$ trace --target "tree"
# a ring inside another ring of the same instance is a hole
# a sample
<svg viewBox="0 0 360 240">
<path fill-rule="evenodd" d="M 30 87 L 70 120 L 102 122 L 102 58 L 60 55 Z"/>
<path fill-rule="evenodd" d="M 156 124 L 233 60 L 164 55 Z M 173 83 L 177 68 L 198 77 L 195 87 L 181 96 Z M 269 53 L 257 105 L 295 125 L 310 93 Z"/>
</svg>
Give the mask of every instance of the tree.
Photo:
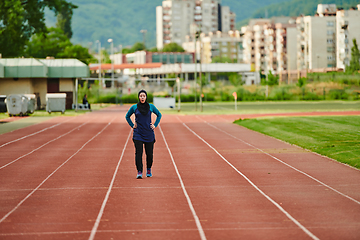
<svg viewBox="0 0 360 240">
<path fill-rule="evenodd" d="M 140 42 L 136 42 L 138 43 L 135 43 L 131 49 L 132 53 L 133 52 L 139 51 L 146 50 L 145 47 L 144 43 Z"/>
<path fill-rule="evenodd" d="M 158 51 L 157 47 L 154 47 L 149 50 L 151 52 L 158 52 Z"/>
<path fill-rule="evenodd" d="M 73 8 L 77 8 L 77 6 L 73 5 L 73 7 L 63 6 L 57 16 L 57 20 L 56 27 L 62 29 L 66 36 L 70 39 L 71 39 L 72 35 L 71 21 L 73 13 Z"/>
<path fill-rule="evenodd" d="M 242 80 L 242 75 L 237 74 L 239 73 L 235 73 L 233 75 L 232 73 L 229 77 L 229 80 L 232 85 L 236 87 L 237 86 L 242 85 L 245 83 Z"/>
<path fill-rule="evenodd" d="M 351 49 L 351 56 L 350 65 L 346 67 L 346 71 L 348 72 L 352 72 L 359 71 L 360 69 L 360 53 L 359 48 L 358 48 L 356 39 L 353 39 L 353 47 Z"/>
<path fill-rule="evenodd" d="M 75 58 L 79 60 L 88 65 L 91 62 L 98 61 L 89 53 L 88 49 L 78 44 L 76 45 L 66 46 L 63 52 L 58 53 L 57 58 Z"/>
<path fill-rule="evenodd" d="M 185 51 L 181 46 L 176 43 L 171 43 L 164 45 L 164 46 L 162 50 L 162 52 L 185 52 Z"/>
<path fill-rule="evenodd" d="M 64 52 L 65 48 L 72 45 L 70 41 L 61 29 L 52 27 L 47 30 L 48 34 L 38 33 L 32 37 L 27 46 L 24 53 L 25 57 L 44 58 L 48 56 L 57 57 L 59 53 Z"/>
<path fill-rule="evenodd" d="M 46 33 L 47 29 L 45 24 L 44 11 L 46 6 L 56 14 L 63 8 L 75 8 L 76 6 L 64 0 L 12 0 L 0 0 L 0 51 L 3 57 L 17 57 L 23 54 L 26 43 L 34 33 Z"/>
<path fill-rule="evenodd" d="M 231 63 L 233 62 L 232 59 L 231 59 L 228 57 L 223 57 L 217 56 L 212 58 L 212 63 Z M 235 62 L 238 60 L 234 59 L 234 63 Z"/>
<path fill-rule="evenodd" d="M 279 76 L 277 76 L 273 75 L 271 71 L 270 70 L 267 76 L 267 80 L 261 76 L 261 84 L 264 85 L 270 85 L 268 86 L 278 85 L 279 83 Z"/>
<path fill-rule="evenodd" d="M 47 34 L 39 33 L 35 34 L 30 41 L 25 49 L 24 54 L 27 57 L 41 58 L 45 58 L 49 56 L 57 58 L 76 58 L 83 62 L 87 64 L 93 59 L 93 56 L 88 53 L 88 49 L 83 47 L 79 45 L 73 45 L 61 29 L 57 28 L 49 28 Z"/>
</svg>

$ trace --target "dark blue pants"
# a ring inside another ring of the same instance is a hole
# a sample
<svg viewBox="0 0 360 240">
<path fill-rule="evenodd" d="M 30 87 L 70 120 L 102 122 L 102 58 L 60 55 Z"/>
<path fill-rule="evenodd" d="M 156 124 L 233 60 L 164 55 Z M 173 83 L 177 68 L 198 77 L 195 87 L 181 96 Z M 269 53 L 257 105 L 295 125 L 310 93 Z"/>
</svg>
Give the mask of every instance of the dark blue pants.
<svg viewBox="0 0 360 240">
<path fill-rule="evenodd" d="M 153 163 L 153 154 L 154 142 L 145 142 L 133 139 L 134 144 L 135 148 L 135 162 L 137 170 L 143 172 L 143 163 L 142 159 L 143 151 L 144 146 L 145 146 L 146 160 L 146 162 L 147 168 L 151 168 Z"/>
</svg>

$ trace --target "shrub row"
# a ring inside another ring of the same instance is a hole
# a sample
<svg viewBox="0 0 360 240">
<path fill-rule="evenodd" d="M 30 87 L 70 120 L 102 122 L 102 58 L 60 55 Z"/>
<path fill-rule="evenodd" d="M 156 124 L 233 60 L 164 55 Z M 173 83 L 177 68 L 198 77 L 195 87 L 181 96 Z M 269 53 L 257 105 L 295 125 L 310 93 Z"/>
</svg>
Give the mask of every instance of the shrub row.
<svg viewBox="0 0 360 240">
<path fill-rule="evenodd" d="M 290 100 L 360 100 L 360 92 L 354 91 L 350 89 L 333 89 L 320 94 L 304 88 L 300 92 L 296 93 L 289 87 L 281 87 L 273 88 L 269 93 L 268 97 L 266 99 L 265 91 L 264 89 L 258 88 L 254 93 L 242 87 L 237 89 L 237 101 L 260 101 L 273 100 L 273 101 Z M 105 95 L 89 95 L 89 101 L 95 103 L 138 103 L 138 98 L 136 93 L 132 94 L 124 94 L 116 99 L 116 96 L 113 92 Z M 216 95 L 211 93 L 204 93 L 203 101 L 233 101 L 234 99 L 232 93 L 222 92 Z M 181 94 L 181 102 L 195 102 L 195 94 Z M 153 102 L 153 95 L 148 92 L 148 102 Z M 178 101 L 178 97 L 176 95 L 176 101 Z M 197 99 L 199 100 L 199 95 L 197 95 Z"/>
</svg>

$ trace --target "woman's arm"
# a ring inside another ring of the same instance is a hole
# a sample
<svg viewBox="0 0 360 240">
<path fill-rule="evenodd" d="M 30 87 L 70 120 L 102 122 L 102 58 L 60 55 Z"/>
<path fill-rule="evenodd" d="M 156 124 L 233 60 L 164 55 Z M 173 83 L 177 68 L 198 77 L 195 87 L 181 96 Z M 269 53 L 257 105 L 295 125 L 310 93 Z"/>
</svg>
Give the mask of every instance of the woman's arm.
<svg viewBox="0 0 360 240">
<path fill-rule="evenodd" d="M 157 127 L 159 125 L 162 115 L 158 109 L 152 104 L 150 104 L 150 108 L 151 112 L 153 112 L 156 116 L 157 114 L 156 122 L 155 120 L 154 126 Z"/>
<path fill-rule="evenodd" d="M 127 122 L 128 122 L 129 126 L 132 128 L 134 127 L 134 123 L 132 122 L 131 118 L 130 118 L 132 114 L 134 114 L 136 107 L 136 105 L 133 105 L 128 111 L 125 117 Z"/>
</svg>

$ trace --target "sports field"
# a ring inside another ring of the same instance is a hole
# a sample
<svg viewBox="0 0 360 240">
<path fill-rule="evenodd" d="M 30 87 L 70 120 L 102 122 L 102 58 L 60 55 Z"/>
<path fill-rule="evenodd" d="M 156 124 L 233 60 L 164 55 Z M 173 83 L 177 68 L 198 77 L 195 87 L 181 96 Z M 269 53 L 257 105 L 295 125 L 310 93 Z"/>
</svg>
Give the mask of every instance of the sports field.
<svg viewBox="0 0 360 240">
<path fill-rule="evenodd" d="M 137 180 L 134 162 L 134 148 L 131 138 L 131 130 L 124 117 L 129 105 L 111 107 L 85 114 L 68 117 L 64 116 L 51 118 L 36 124 L 0 135 L 0 239 L 303 239 L 360 239 L 360 172 L 356 169 L 303 149 L 232 123 L 236 118 L 255 116 L 251 109 L 245 114 L 234 113 L 230 115 L 208 114 L 171 114 L 165 111 L 160 126 L 155 130 L 156 138 L 154 156 L 153 177 Z M 349 109 L 345 109 L 341 114 L 360 115 Z M 299 110 L 302 115 L 311 114 Z"/>
</svg>

